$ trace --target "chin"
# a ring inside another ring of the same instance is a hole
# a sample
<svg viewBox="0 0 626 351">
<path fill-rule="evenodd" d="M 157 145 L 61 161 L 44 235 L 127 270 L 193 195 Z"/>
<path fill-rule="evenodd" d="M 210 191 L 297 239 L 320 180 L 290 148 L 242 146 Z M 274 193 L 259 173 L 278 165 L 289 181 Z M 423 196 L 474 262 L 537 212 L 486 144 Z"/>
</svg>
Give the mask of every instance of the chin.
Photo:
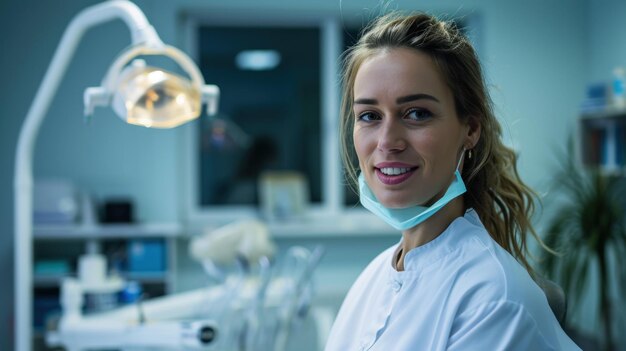
<svg viewBox="0 0 626 351">
<path fill-rule="evenodd" d="M 383 197 L 385 196 L 378 197 L 377 195 L 377 198 L 381 204 L 387 208 L 392 209 L 398 209 L 407 208 L 413 206 L 415 206 L 417 203 L 408 199 L 402 199 L 395 196 Z"/>
</svg>

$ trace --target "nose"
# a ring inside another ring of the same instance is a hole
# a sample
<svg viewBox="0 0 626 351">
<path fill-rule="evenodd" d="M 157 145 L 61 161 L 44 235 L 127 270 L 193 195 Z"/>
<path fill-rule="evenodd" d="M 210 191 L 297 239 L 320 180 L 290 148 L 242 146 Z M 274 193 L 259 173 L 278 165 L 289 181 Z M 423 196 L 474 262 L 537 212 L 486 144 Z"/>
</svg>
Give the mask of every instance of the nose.
<svg viewBox="0 0 626 351">
<path fill-rule="evenodd" d="M 405 135 L 405 131 L 403 127 L 399 121 L 393 118 L 386 118 L 381 127 L 380 132 L 378 140 L 378 150 L 387 153 L 396 153 L 404 150 L 407 145 Z"/>
</svg>

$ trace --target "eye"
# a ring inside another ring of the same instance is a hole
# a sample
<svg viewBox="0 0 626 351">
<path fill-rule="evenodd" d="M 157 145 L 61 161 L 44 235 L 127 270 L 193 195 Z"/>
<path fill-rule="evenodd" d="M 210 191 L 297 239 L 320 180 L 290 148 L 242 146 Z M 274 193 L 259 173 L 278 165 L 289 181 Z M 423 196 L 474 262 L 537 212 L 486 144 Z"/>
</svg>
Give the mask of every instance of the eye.
<svg viewBox="0 0 626 351">
<path fill-rule="evenodd" d="M 376 114 L 372 112 L 366 111 L 367 112 L 360 113 L 357 117 L 357 121 L 370 122 L 377 120 L 380 120 L 380 117 Z"/>
<path fill-rule="evenodd" d="M 407 118 L 414 121 L 423 121 L 432 118 L 433 115 L 429 110 L 421 108 L 415 108 L 408 110 L 406 114 L 405 113 L 405 118 Z"/>
</svg>

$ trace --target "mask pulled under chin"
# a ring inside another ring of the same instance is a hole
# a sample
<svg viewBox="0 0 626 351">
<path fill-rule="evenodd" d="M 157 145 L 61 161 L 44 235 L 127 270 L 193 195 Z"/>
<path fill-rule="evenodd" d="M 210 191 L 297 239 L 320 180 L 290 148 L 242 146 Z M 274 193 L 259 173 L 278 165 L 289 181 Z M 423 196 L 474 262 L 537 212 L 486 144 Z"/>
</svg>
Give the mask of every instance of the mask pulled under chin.
<svg viewBox="0 0 626 351">
<path fill-rule="evenodd" d="M 362 173 L 358 177 L 361 204 L 370 211 L 382 219 L 397 230 L 405 230 L 414 227 L 423 222 L 434 214 L 455 198 L 466 192 L 466 188 L 457 166 L 454 178 L 443 196 L 430 206 L 412 206 L 407 208 L 397 209 L 391 209 L 384 206 L 378 201 L 367 184 Z"/>
</svg>

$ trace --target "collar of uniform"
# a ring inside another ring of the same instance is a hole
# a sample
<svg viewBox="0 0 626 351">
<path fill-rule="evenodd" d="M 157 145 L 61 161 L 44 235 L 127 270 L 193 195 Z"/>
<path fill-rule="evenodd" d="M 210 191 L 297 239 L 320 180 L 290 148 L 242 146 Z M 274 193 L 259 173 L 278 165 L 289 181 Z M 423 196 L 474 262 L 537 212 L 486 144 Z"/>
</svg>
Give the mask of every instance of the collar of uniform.
<svg viewBox="0 0 626 351">
<path fill-rule="evenodd" d="M 474 226 L 478 225 L 482 226 L 476 212 L 472 209 L 468 209 L 463 216 L 457 218 L 437 237 L 431 241 L 425 244 L 412 249 L 404 256 L 404 271 L 397 271 L 395 262 L 401 249 L 401 240 L 393 253 L 391 265 L 394 276 L 401 276 L 412 275 L 411 273 L 420 271 L 427 266 L 436 262 L 443 257 L 447 256 L 451 252 L 458 248 L 463 240 L 459 238 L 455 228 L 464 224 Z"/>
</svg>

